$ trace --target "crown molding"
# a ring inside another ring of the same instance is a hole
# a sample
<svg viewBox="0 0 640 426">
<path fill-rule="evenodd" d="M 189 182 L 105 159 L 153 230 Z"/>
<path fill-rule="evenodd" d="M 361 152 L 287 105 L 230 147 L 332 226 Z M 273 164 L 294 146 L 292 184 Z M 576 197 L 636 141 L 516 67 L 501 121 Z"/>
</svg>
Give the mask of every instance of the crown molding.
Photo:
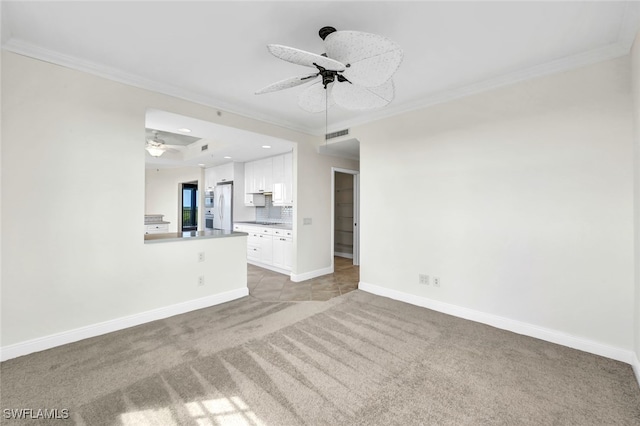
<svg viewBox="0 0 640 426">
<path fill-rule="evenodd" d="M 535 78 L 562 72 L 627 55 L 640 28 L 640 2 L 627 1 L 616 42 L 598 49 L 566 57 L 468 85 L 436 93 L 422 99 L 396 106 L 392 106 L 360 115 L 356 118 L 332 122 L 330 131 L 359 126 L 376 121 L 458 99 Z M 15 39 L 9 39 L 2 47 L 8 51 L 88 73 L 125 84 L 175 97 L 287 129 L 315 136 L 325 135 L 326 128 L 322 127 L 311 128 L 288 120 L 261 113 L 175 86 L 158 82 L 116 69 L 46 49 Z"/>
<path fill-rule="evenodd" d="M 357 118 L 334 122 L 329 131 L 334 131 L 363 125 L 402 114 L 469 96 L 531 79 L 550 75 L 571 70 L 624 56 L 629 54 L 637 34 L 640 30 L 640 1 L 626 1 L 625 7 L 616 42 L 601 48 L 562 58 L 556 60 L 503 75 L 490 79 L 436 93 L 422 99 L 399 106 L 387 107 Z M 324 135 L 325 128 L 316 128 L 311 130 L 314 135 Z"/>
<path fill-rule="evenodd" d="M 247 118 L 261 121 L 273 125 L 308 134 L 312 134 L 311 130 L 298 124 L 286 120 L 276 119 L 271 116 L 259 113 L 191 91 L 173 85 L 162 83 L 114 68 L 81 59 L 43 48 L 36 45 L 12 38 L 3 44 L 2 48 L 10 52 L 68 68 L 91 74 L 124 84 L 186 100 Z"/>
<path fill-rule="evenodd" d="M 628 55 L 632 43 L 625 40 L 599 49 L 563 58 L 543 64 L 520 70 L 494 78 L 436 93 L 425 98 L 399 106 L 386 108 L 354 119 L 334 122 L 330 131 L 347 128 L 351 128 L 421 109 L 429 107 L 506 86 L 540 77 L 552 75 Z M 316 128 L 313 133 L 320 135 L 324 133 L 324 129 Z"/>
</svg>

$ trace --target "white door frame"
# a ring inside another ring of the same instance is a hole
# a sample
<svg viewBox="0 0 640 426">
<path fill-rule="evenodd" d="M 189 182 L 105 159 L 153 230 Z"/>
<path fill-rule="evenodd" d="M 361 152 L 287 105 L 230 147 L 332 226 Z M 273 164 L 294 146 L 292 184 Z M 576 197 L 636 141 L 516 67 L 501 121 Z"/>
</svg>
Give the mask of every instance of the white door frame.
<svg viewBox="0 0 640 426">
<path fill-rule="evenodd" d="M 335 247 L 335 176 L 336 172 L 354 175 L 354 189 L 353 193 L 354 201 L 353 205 L 354 221 L 353 229 L 354 233 L 353 240 L 353 265 L 359 265 L 359 259 L 360 251 L 359 247 L 360 243 L 360 235 L 359 231 L 360 227 L 360 223 L 359 219 L 360 213 L 360 192 L 359 188 L 360 182 L 359 171 L 355 170 L 332 167 L 331 180 L 331 225 L 330 229 L 331 233 L 331 245 L 330 249 L 332 266 L 334 265 Z"/>
</svg>

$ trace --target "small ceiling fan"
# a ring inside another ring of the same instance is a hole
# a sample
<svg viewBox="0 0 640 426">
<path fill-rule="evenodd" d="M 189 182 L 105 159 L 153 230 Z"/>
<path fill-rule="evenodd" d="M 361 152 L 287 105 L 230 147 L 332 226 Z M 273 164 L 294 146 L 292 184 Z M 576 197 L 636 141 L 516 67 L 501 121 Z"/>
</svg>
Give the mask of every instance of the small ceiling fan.
<svg viewBox="0 0 640 426">
<path fill-rule="evenodd" d="M 257 95 L 294 87 L 308 83 L 312 84 L 300 94 L 298 102 L 301 108 L 310 112 L 322 112 L 335 103 L 344 108 L 352 110 L 368 110 L 385 106 L 393 100 L 395 89 L 391 78 L 398 68 L 403 58 L 403 51 L 397 44 L 386 38 L 378 35 L 356 31 L 339 31 L 329 26 L 319 29 L 319 35 L 324 41 L 326 53 L 320 55 L 291 47 L 275 44 L 267 44 L 268 49 L 274 56 L 289 62 L 314 68 L 313 72 L 279 81 L 256 91 Z"/>
<path fill-rule="evenodd" d="M 146 144 L 145 148 L 149 153 L 153 157 L 159 157 L 165 152 L 167 148 L 164 141 L 158 137 L 158 131 L 152 131 L 153 137 L 146 139 Z"/>
<path fill-rule="evenodd" d="M 152 157 L 160 157 L 165 151 L 178 152 L 185 150 L 186 146 L 200 139 L 199 138 L 183 135 L 175 134 L 147 128 L 146 131 L 146 143 L 145 148 Z M 171 141 L 168 143 L 165 141 L 167 140 Z"/>
</svg>

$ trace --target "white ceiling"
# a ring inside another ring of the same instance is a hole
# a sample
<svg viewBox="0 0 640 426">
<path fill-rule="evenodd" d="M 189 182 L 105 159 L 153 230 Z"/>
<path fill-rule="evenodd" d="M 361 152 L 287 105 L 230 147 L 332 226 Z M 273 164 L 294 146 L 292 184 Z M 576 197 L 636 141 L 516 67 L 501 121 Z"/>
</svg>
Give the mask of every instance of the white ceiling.
<svg viewBox="0 0 640 426">
<path fill-rule="evenodd" d="M 395 76 L 396 98 L 388 107 L 372 112 L 353 112 L 334 107 L 328 111 L 329 132 L 498 86 L 627 54 L 640 23 L 640 2 L 626 1 L 570 2 L 363 2 L 302 1 L 276 2 L 213 1 L 181 2 L 160 1 L 74 2 L 24 2 L 2 1 L 2 45 L 5 49 L 90 72 L 120 81 L 180 97 L 313 134 L 325 132 L 325 115 L 305 112 L 297 106 L 297 97 L 305 86 L 254 96 L 254 91 L 270 83 L 306 72 L 307 68 L 282 61 L 268 54 L 267 43 L 281 44 L 323 54 L 322 40 L 316 34 L 321 27 L 329 25 L 341 30 L 356 30 L 383 35 L 398 43 L 404 49 L 404 60 Z"/>
<path fill-rule="evenodd" d="M 289 141 L 252 132 L 155 109 L 147 109 L 144 127 L 170 133 L 187 135 L 200 138 L 183 149 L 171 150 L 167 151 L 159 157 L 153 157 L 146 153 L 145 162 L 147 168 L 189 166 L 211 167 L 230 162 L 245 162 L 289 152 L 293 149 L 294 144 Z M 167 144 L 171 144 L 172 140 L 162 135 Z M 204 152 L 199 148 L 203 145 L 207 145 L 208 149 Z M 188 133 L 179 130 L 184 128 L 189 129 Z"/>
</svg>

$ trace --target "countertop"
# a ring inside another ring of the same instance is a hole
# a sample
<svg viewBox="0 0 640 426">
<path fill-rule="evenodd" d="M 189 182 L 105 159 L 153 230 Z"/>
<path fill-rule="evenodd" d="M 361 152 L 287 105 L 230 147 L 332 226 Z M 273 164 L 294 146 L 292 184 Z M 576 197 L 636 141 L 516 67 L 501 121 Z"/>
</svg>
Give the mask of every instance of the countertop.
<svg viewBox="0 0 640 426">
<path fill-rule="evenodd" d="M 241 222 L 234 222 L 234 225 L 246 225 L 264 227 L 270 228 L 281 229 L 292 230 L 292 224 L 280 223 L 273 223 L 254 221 L 245 221 Z"/>
<path fill-rule="evenodd" d="M 210 229 L 203 231 L 177 232 L 173 233 L 149 234 L 144 235 L 144 243 L 156 243 L 167 242 L 182 241 L 206 239 L 246 236 L 249 235 L 244 232 L 240 232 L 220 230 L 213 230 Z"/>
</svg>

